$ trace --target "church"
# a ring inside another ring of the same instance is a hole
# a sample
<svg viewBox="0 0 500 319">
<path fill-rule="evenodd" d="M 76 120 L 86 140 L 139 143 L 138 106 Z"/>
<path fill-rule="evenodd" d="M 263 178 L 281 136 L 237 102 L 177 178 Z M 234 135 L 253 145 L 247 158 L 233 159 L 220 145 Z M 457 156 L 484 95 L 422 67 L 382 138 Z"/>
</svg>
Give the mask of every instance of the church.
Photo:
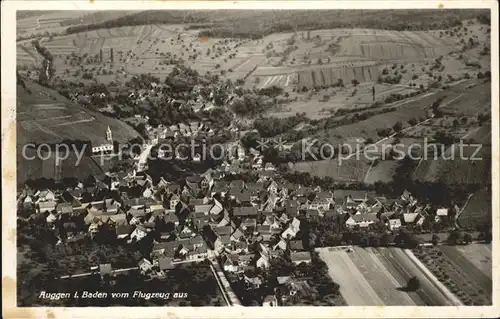
<svg viewBox="0 0 500 319">
<path fill-rule="evenodd" d="M 112 132 L 109 126 L 107 128 L 106 135 L 106 139 L 107 143 L 101 144 L 102 145 L 92 147 L 92 154 L 105 153 L 113 152 L 114 149 L 112 136 Z"/>
</svg>

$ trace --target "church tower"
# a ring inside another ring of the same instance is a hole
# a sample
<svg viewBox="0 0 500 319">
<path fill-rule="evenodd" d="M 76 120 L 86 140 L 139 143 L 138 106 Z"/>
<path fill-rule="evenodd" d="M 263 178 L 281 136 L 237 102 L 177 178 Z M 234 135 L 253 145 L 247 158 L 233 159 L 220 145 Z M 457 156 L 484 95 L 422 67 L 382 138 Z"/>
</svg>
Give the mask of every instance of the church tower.
<svg viewBox="0 0 500 319">
<path fill-rule="evenodd" d="M 109 126 L 108 127 L 106 133 L 106 138 L 108 142 L 112 143 L 113 141 L 112 136 L 112 132 Z"/>
</svg>

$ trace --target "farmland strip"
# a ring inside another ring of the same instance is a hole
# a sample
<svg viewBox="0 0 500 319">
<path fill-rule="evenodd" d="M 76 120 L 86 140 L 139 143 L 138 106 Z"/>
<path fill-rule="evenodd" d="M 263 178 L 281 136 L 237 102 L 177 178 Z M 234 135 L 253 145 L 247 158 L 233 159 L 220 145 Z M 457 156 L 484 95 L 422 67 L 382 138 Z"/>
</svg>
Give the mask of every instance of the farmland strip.
<svg viewBox="0 0 500 319">
<path fill-rule="evenodd" d="M 415 266 L 411 264 L 411 261 L 405 260 L 404 264 L 401 259 L 396 257 L 393 253 L 393 249 L 389 248 L 376 248 L 380 252 L 380 256 L 386 260 L 385 264 L 390 269 L 397 272 L 400 276 L 405 282 L 417 273 L 420 273 Z M 422 287 L 417 293 L 420 298 L 424 301 L 426 305 L 434 306 L 445 305 L 453 305 L 448 302 L 440 292 L 436 290 L 432 284 L 427 278 L 423 276 L 419 276 L 421 281 Z M 397 274 L 393 272 L 394 276 Z M 412 273 L 410 269 L 413 271 Z"/>
<path fill-rule="evenodd" d="M 321 257 L 324 260 L 328 267 L 329 274 L 335 282 L 340 283 L 340 290 L 347 303 L 350 305 L 384 305 L 383 301 L 378 296 L 359 271 L 356 266 L 345 252 L 341 251 L 328 252 L 323 250 L 319 252 Z"/>
<path fill-rule="evenodd" d="M 492 280 L 485 275 L 474 265 L 464 256 L 459 252 L 452 246 L 442 245 L 438 247 L 443 253 L 451 262 L 464 276 L 468 276 L 475 284 L 480 285 L 491 299 L 492 293 Z"/>
</svg>

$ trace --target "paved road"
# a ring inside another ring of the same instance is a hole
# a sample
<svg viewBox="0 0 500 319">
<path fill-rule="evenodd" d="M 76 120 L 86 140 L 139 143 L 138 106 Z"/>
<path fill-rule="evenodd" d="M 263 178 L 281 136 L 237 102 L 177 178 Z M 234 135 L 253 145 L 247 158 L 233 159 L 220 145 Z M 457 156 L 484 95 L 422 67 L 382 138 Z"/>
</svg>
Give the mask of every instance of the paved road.
<svg viewBox="0 0 500 319">
<path fill-rule="evenodd" d="M 148 144 L 144 150 L 142 152 L 139 157 L 138 164 L 138 171 L 142 171 L 143 169 L 143 168 L 147 162 L 147 160 L 150 154 L 153 145 Z"/>
<path fill-rule="evenodd" d="M 94 275 L 99 273 L 98 271 L 96 272 L 89 272 L 71 275 L 65 275 L 60 277 L 60 279 L 76 278 L 80 277 L 84 277 Z M 136 270 L 139 268 L 137 267 L 130 267 L 132 268 L 127 268 L 117 269 L 112 271 L 113 274 L 130 271 L 131 270 Z"/>
<path fill-rule="evenodd" d="M 227 305 L 234 307 L 242 306 L 238 298 L 234 292 L 221 267 L 218 262 L 214 260 L 210 260 L 211 262 L 211 268 L 214 275 L 225 300 Z"/>
</svg>

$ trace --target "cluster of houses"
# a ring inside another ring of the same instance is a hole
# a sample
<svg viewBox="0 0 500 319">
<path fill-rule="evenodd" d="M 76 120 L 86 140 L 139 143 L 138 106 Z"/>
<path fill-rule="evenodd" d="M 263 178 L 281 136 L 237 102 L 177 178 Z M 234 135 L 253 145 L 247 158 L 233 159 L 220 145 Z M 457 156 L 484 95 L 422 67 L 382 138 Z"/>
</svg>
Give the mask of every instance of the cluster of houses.
<svg viewBox="0 0 500 319">
<path fill-rule="evenodd" d="M 107 174 L 106 181 L 98 181 L 94 187 L 78 187 L 61 191 L 24 189 L 20 195 L 20 203 L 26 208 L 31 208 L 38 214 L 45 214 L 47 224 L 54 224 L 61 219 L 64 231 L 60 236 L 61 243 L 75 241 L 88 236 L 92 238 L 105 227 L 114 230 L 117 239 L 132 242 L 140 241 L 149 236 L 155 238 L 150 258 L 141 263 L 141 269 L 156 264 L 163 268 L 177 260 L 199 260 L 207 257 L 209 249 L 222 258 L 224 270 L 228 272 L 243 272 L 252 267 L 265 268 L 269 267 L 271 259 L 283 256 L 286 251 L 293 263 L 310 262 L 311 258 L 297 235 L 300 231 L 301 219 L 318 219 L 342 215 L 348 228 L 366 228 L 382 219 L 391 231 L 405 225 L 421 225 L 427 217 L 427 207 L 423 207 L 406 191 L 397 199 L 387 199 L 366 191 L 349 190 L 323 191 L 320 187 L 312 188 L 286 182 L 278 182 L 278 175 L 274 169 L 260 169 L 257 182 L 246 182 L 240 179 L 230 180 L 231 173 L 224 169 L 210 170 L 199 176 L 190 176 L 179 184 L 169 182 L 162 178 L 156 183 L 145 172 L 119 173 Z M 114 190 L 118 197 L 95 200 L 93 196 L 100 189 Z M 436 218 L 447 214 L 447 209 L 439 209 Z"/>
<path fill-rule="evenodd" d="M 247 270 L 269 268 L 274 258 L 287 258 L 292 264 L 311 263 L 311 254 L 302 242 L 301 225 L 305 220 L 321 220 L 340 216 L 347 229 L 371 229 L 372 224 L 385 225 L 387 230 L 394 231 L 404 225 L 414 227 L 421 226 L 432 215 L 436 220 L 448 217 L 448 209 L 439 209 L 436 214 L 429 214 L 430 207 L 421 205 L 407 190 L 398 198 L 392 199 L 376 196 L 373 192 L 362 190 L 343 190 L 328 191 L 317 187 L 307 187 L 285 181 L 271 163 L 263 163 L 263 156 L 253 148 L 247 153 L 240 143 L 235 142 L 235 149 L 221 165 L 202 174 L 190 176 L 181 181 L 173 182 L 162 178 L 154 179 L 143 171 L 107 173 L 103 180 L 95 180 L 95 186 L 85 187 L 80 182 L 77 187 L 57 191 L 48 189 L 36 190 L 27 188 L 20 191 L 18 203 L 26 209 L 32 209 L 34 217 L 43 213 L 45 220 L 57 234 L 60 246 L 98 236 L 101 232 L 112 233 L 116 239 L 125 243 L 152 241 L 151 252 L 139 262 L 138 266 L 142 273 L 154 276 L 162 276 L 177 263 L 199 261 L 209 258 L 218 258 L 225 272 L 243 277 L 248 289 L 257 288 L 262 284 L 262 278 L 245 276 Z M 254 173 L 258 177 L 249 182 L 239 178 L 245 171 Z M 101 196 L 103 190 L 114 195 L 105 197 Z"/>
</svg>

